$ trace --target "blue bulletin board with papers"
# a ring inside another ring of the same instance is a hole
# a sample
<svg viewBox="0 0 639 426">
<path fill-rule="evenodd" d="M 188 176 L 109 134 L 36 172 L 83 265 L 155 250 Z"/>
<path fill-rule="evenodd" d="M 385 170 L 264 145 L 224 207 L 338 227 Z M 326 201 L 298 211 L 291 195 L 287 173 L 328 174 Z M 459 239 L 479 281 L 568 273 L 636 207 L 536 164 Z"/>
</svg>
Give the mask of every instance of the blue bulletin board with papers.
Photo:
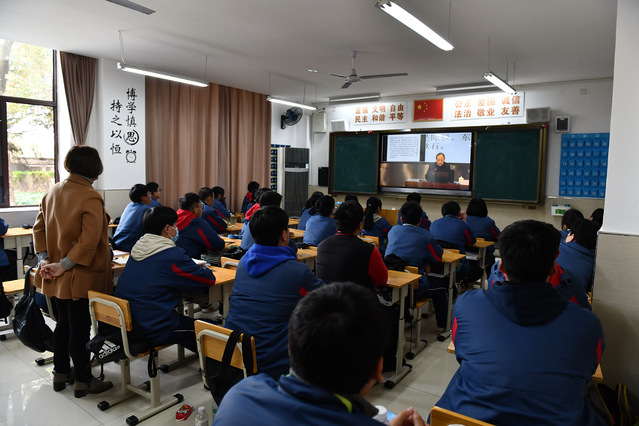
<svg viewBox="0 0 639 426">
<path fill-rule="evenodd" d="M 610 133 L 590 133 L 588 134 L 563 134 L 561 144 L 559 195 L 569 197 L 605 198 L 609 143 Z"/>
</svg>

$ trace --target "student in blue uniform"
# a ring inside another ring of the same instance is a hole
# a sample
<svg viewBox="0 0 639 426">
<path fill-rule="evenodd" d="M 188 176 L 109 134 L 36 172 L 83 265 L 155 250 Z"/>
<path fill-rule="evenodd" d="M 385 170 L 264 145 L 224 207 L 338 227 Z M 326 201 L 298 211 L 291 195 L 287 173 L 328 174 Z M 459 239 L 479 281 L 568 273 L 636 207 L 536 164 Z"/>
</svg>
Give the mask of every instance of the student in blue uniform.
<svg viewBox="0 0 639 426">
<path fill-rule="evenodd" d="M 202 254 L 223 249 L 225 245 L 224 242 L 202 217 L 202 204 L 198 195 L 191 192 L 181 197 L 178 203 L 179 207 L 177 225 L 180 235 L 176 245 L 184 250 L 190 258 L 200 259 Z"/>
<path fill-rule="evenodd" d="M 241 213 L 245 213 L 258 201 L 255 198 L 255 193 L 260 187 L 259 182 L 252 181 L 248 184 L 247 189 L 248 191 L 243 200 L 241 209 Z"/>
<path fill-rule="evenodd" d="M 335 223 L 331 215 L 336 204 L 332 196 L 324 195 L 317 200 L 316 205 L 317 215 L 313 216 L 308 220 L 305 232 L 303 238 L 303 243 L 314 246 L 318 246 L 322 241 L 331 236 L 335 235 L 336 231 Z"/>
<path fill-rule="evenodd" d="M 353 194 L 347 194 L 344 199 L 344 201 L 354 201 L 358 203 L 359 205 L 359 201 L 357 195 Z"/>
<path fill-rule="evenodd" d="M 214 193 L 211 188 L 206 187 L 202 187 L 198 194 L 202 204 L 202 214 L 201 216 L 204 220 L 216 233 L 220 234 L 225 232 L 228 226 L 227 222 L 223 218 L 213 206 Z"/>
<path fill-rule="evenodd" d="M 221 217 L 225 218 L 229 218 L 231 214 L 226 205 L 225 191 L 221 186 L 216 186 L 212 188 L 213 194 L 213 202 L 212 206 Z"/>
<path fill-rule="evenodd" d="M 500 230 L 496 225 L 493 219 L 489 217 L 485 201 L 481 198 L 474 197 L 470 200 L 466 212 L 466 222 L 473 231 L 477 238 L 482 238 L 487 241 L 497 241 L 499 236 Z M 486 271 L 489 271 L 495 260 L 494 255 L 495 249 L 494 245 L 486 248 Z"/>
<path fill-rule="evenodd" d="M 501 270 L 508 276 L 508 281 L 496 283 L 487 290 L 471 290 L 461 295 L 455 304 L 452 336 L 459 367 L 441 398 L 436 405 L 495 425 L 537 426 L 542 424 L 586 426 L 603 424 L 589 403 L 584 390 L 600 362 L 605 345 L 601 323 L 595 314 L 565 300 L 546 280 L 551 273 L 561 237 L 560 232 L 549 224 L 530 220 L 511 223 L 500 235 Z"/>
<path fill-rule="evenodd" d="M 379 214 L 382 208 L 382 201 L 377 197 L 371 197 L 367 200 L 365 209 L 362 235 L 369 235 L 379 237 L 379 248 L 380 252 L 384 257 L 386 246 L 388 233 L 392 227 L 387 219 L 383 218 Z"/>
<path fill-rule="evenodd" d="M 297 228 L 299 230 L 306 230 L 306 224 L 310 217 L 316 215 L 317 211 L 315 207 L 317 200 L 324 195 L 322 192 L 316 191 L 311 196 L 307 201 L 305 206 L 302 211 L 300 215 L 299 222 Z"/>
<path fill-rule="evenodd" d="M 194 319 L 178 314 L 175 309 L 182 299 L 182 292 L 201 293 L 207 292 L 209 287 L 215 284 L 215 278 L 211 270 L 195 264 L 182 248 L 176 247 L 175 240 L 181 237 L 176 224 L 178 219 L 176 212 L 169 207 L 159 206 L 148 210 L 144 215 L 143 226 L 146 233 L 136 243 L 131 251 L 131 255 L 119 279 L 114 295 L 129 301 L 133 321 L 153 345 L 179 344 L 196 353 L 197 349 L 194 327 Z"/>
<path fill-rule="evenodd" d="M 424 228 L 429 231 L 431 223 L 425 211 L 422 208 L 422 216 L 418 225 L 420 227 Z M 416 192 L 408 194 L 406 198 L 406 202 L 415 202 L 420 205 L 421 201 L 421 195 Z M 400 225 L 404 223 L 402 218 L 401 209 L 398 212 L 398 217 L 397 224 Z"/>
<path fill-rule="evenodd" d="M 225 327 L 230 329 L 248 333 L 255 337 L 258 371 L 269 374 L 274 379 L 289 371 L 288 342 L 288 324 L 290 316 L 297 302 L 308 292 L 325 284 L 310 271 L 305 264 L 297 261 L 294 250 L 289 246 L 290 236 L 288 228 L 288 216 L 284 210 L 274 206 L 266 206 L 256 210 L 249 222 L 250 231 L 256 242 L 241 259 L 238 267 L 230 301 L 230 307 Z"/>
<path fill-rule="evenodd" d="M 375 383 L 382 380 L 383 351 L 389 338 L 389 324 L 385 321 L 383 309 L 373 294 L 365 288 L 352 283 L 335 283 L 312 292 L 298 303 L 291 317 L 289 328 L 289 347 L 291 367 L 291 374 L 278 377 L 279 381 L 264 374 L 260 374 L 243 379 L 226 393 L 212 425 L 242 424 L 287 425 L 361 425 L 378 426 L 382 423 L 373 418 L 379 410 L 363 398 Z M 408 408 L 389 421 L 392 426 L 408 425 L 423 426 L 425 422 L 414 409 Z"/>
<path fill-rule="evenodd" d="M 142 184 L 136 184 L 131 189 L 129 193 L 129 197 L 131 201 L 126 207 L 121 216 L 119 224 L 113 237 L 113 240 L 118 250 L 130 252 L 133 246 L 142 235 L 144 235 L 144 230 L 142 226 L 142 219 L 145 212 L 152 207 L 151 202 L 152 196 L 146 185 Z"/>
<path fill-rule="evenodd" d="M 431 267 L 440 263 L 442 258 L 443 250 L 429 231 L 419 226 L 423 210 L 416 201 L 409 201 L 402 206 L 400 213 L 404 220 L 404 224 L 394 226 L 388 234 L 388 246 L 386 250 L 386 256 L 394 255 L 418 268 L 418 273 L 422 275 L 419 281 L 419 287 L 414 292 L 414 301 L 427 297 L 432 298 L 436 316 L 438 331 L 443 332 L 446 326 L 448 302 L 446 281 L 441 280 L 429 280 L 427 276 Z"/>
<path fill-rule="evenodd" d="M 161 190 L 158 183 L 156 182 L 148 182 L 146 185 L 148 190 L 151 194 L 151 205 L 152 207 L 159 206 L 161 205 L 160 201 L 159 201 L 161 197 Z"/>
<path fill-rule="evenodd" d="M 4 281 L 8 281 L 13 278 L 16 274 L 16 269 L 15 266 L 12 270 L 9 268 L 10 264 L 8 257 L 4 249 L 4 239 L 0 239 L 0 280 Z M 9 225 L 0 217 L 0 236 L 5 235 L 9 228 Z M 37 293 L 37 295 L 41 293 Z"/>
<path fill-rule="evenodd" d="M 570 208 L 562 215 L 561 223 L 562 239 L 565 239 L 569 234 L 574 222 L 579 219 L 584 219 L 582 212 L 575 208 Z"/>
<path fill-rule="evenodd" d="M 563 269 L 568 271 L 578 284 L 587 292 L 591 291 L 594 277 L 595 250 L 597 241 L 597 233 L 599 229 L 599 225 L 593 221 L 582 219 L 578 219 L 573 222 L 569 234 L 562 242 L 559 249 L 560 253 L 557 258 L 557 262 Z"/>
</svg>

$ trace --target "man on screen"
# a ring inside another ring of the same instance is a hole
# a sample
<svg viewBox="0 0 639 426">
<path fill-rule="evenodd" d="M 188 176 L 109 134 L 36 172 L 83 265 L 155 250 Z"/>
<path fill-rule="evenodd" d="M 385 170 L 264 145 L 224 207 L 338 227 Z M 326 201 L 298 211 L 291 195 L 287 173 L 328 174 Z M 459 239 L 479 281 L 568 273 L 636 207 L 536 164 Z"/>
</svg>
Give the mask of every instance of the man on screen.
<svg viewBox="0 0 639 426">
<path fill-rule="evenodd" d="M 451 169 L 449 164 L 445 163 L 445 156 L 443 152 L 439 152 L 436 156 L 436 163 L 430 165 L 428 171 L 425 176 L 425 179 L 430 182 L 441 183 L 449 183 L 454 182 L 454 170 Z"/>
</svg>

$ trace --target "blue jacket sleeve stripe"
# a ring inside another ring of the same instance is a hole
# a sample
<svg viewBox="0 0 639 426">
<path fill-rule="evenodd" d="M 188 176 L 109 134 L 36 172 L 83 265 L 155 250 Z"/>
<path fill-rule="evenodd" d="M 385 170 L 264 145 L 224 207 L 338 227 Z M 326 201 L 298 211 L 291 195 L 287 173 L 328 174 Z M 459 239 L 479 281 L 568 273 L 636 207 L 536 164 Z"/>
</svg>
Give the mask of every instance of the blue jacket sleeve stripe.
<svg viewBox="0 0 639 426">
<path fill-rule="evenodd" d="M 172 267 L 172 272 L 173 272 L 180 276 L 200 283 L 205 284 L 210 286 L 215 285 L 215 279 L 212 280 L 192 274 L 182 270 L 175 264 L 173 264 Z"/>
</svg>

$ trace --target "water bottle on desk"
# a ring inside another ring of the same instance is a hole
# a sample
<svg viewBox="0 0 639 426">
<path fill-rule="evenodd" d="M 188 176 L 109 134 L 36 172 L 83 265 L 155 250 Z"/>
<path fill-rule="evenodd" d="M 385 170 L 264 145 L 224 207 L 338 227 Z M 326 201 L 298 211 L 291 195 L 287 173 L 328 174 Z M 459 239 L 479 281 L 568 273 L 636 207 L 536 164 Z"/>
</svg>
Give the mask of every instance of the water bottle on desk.
<svg viewBox="0 0 639 426">
<path fill-rule="evenodd" d="M 388 419 L 388 413 L 387 409 L 383 406 L 379 405 L 374 406 L 378 409 L 378 413 L 373 417 L 373 419 L 381 423 L 381 424 L 390 425 L 390 423 Z"/>
<path fill-rule="evenodd" d="M 195 418 L 195 426 L 209 426 L 209 422 L 207 412 L 206 414 L 205 407 L 203 406 L 199 406 L 197 414 Z"/>
</svg>

